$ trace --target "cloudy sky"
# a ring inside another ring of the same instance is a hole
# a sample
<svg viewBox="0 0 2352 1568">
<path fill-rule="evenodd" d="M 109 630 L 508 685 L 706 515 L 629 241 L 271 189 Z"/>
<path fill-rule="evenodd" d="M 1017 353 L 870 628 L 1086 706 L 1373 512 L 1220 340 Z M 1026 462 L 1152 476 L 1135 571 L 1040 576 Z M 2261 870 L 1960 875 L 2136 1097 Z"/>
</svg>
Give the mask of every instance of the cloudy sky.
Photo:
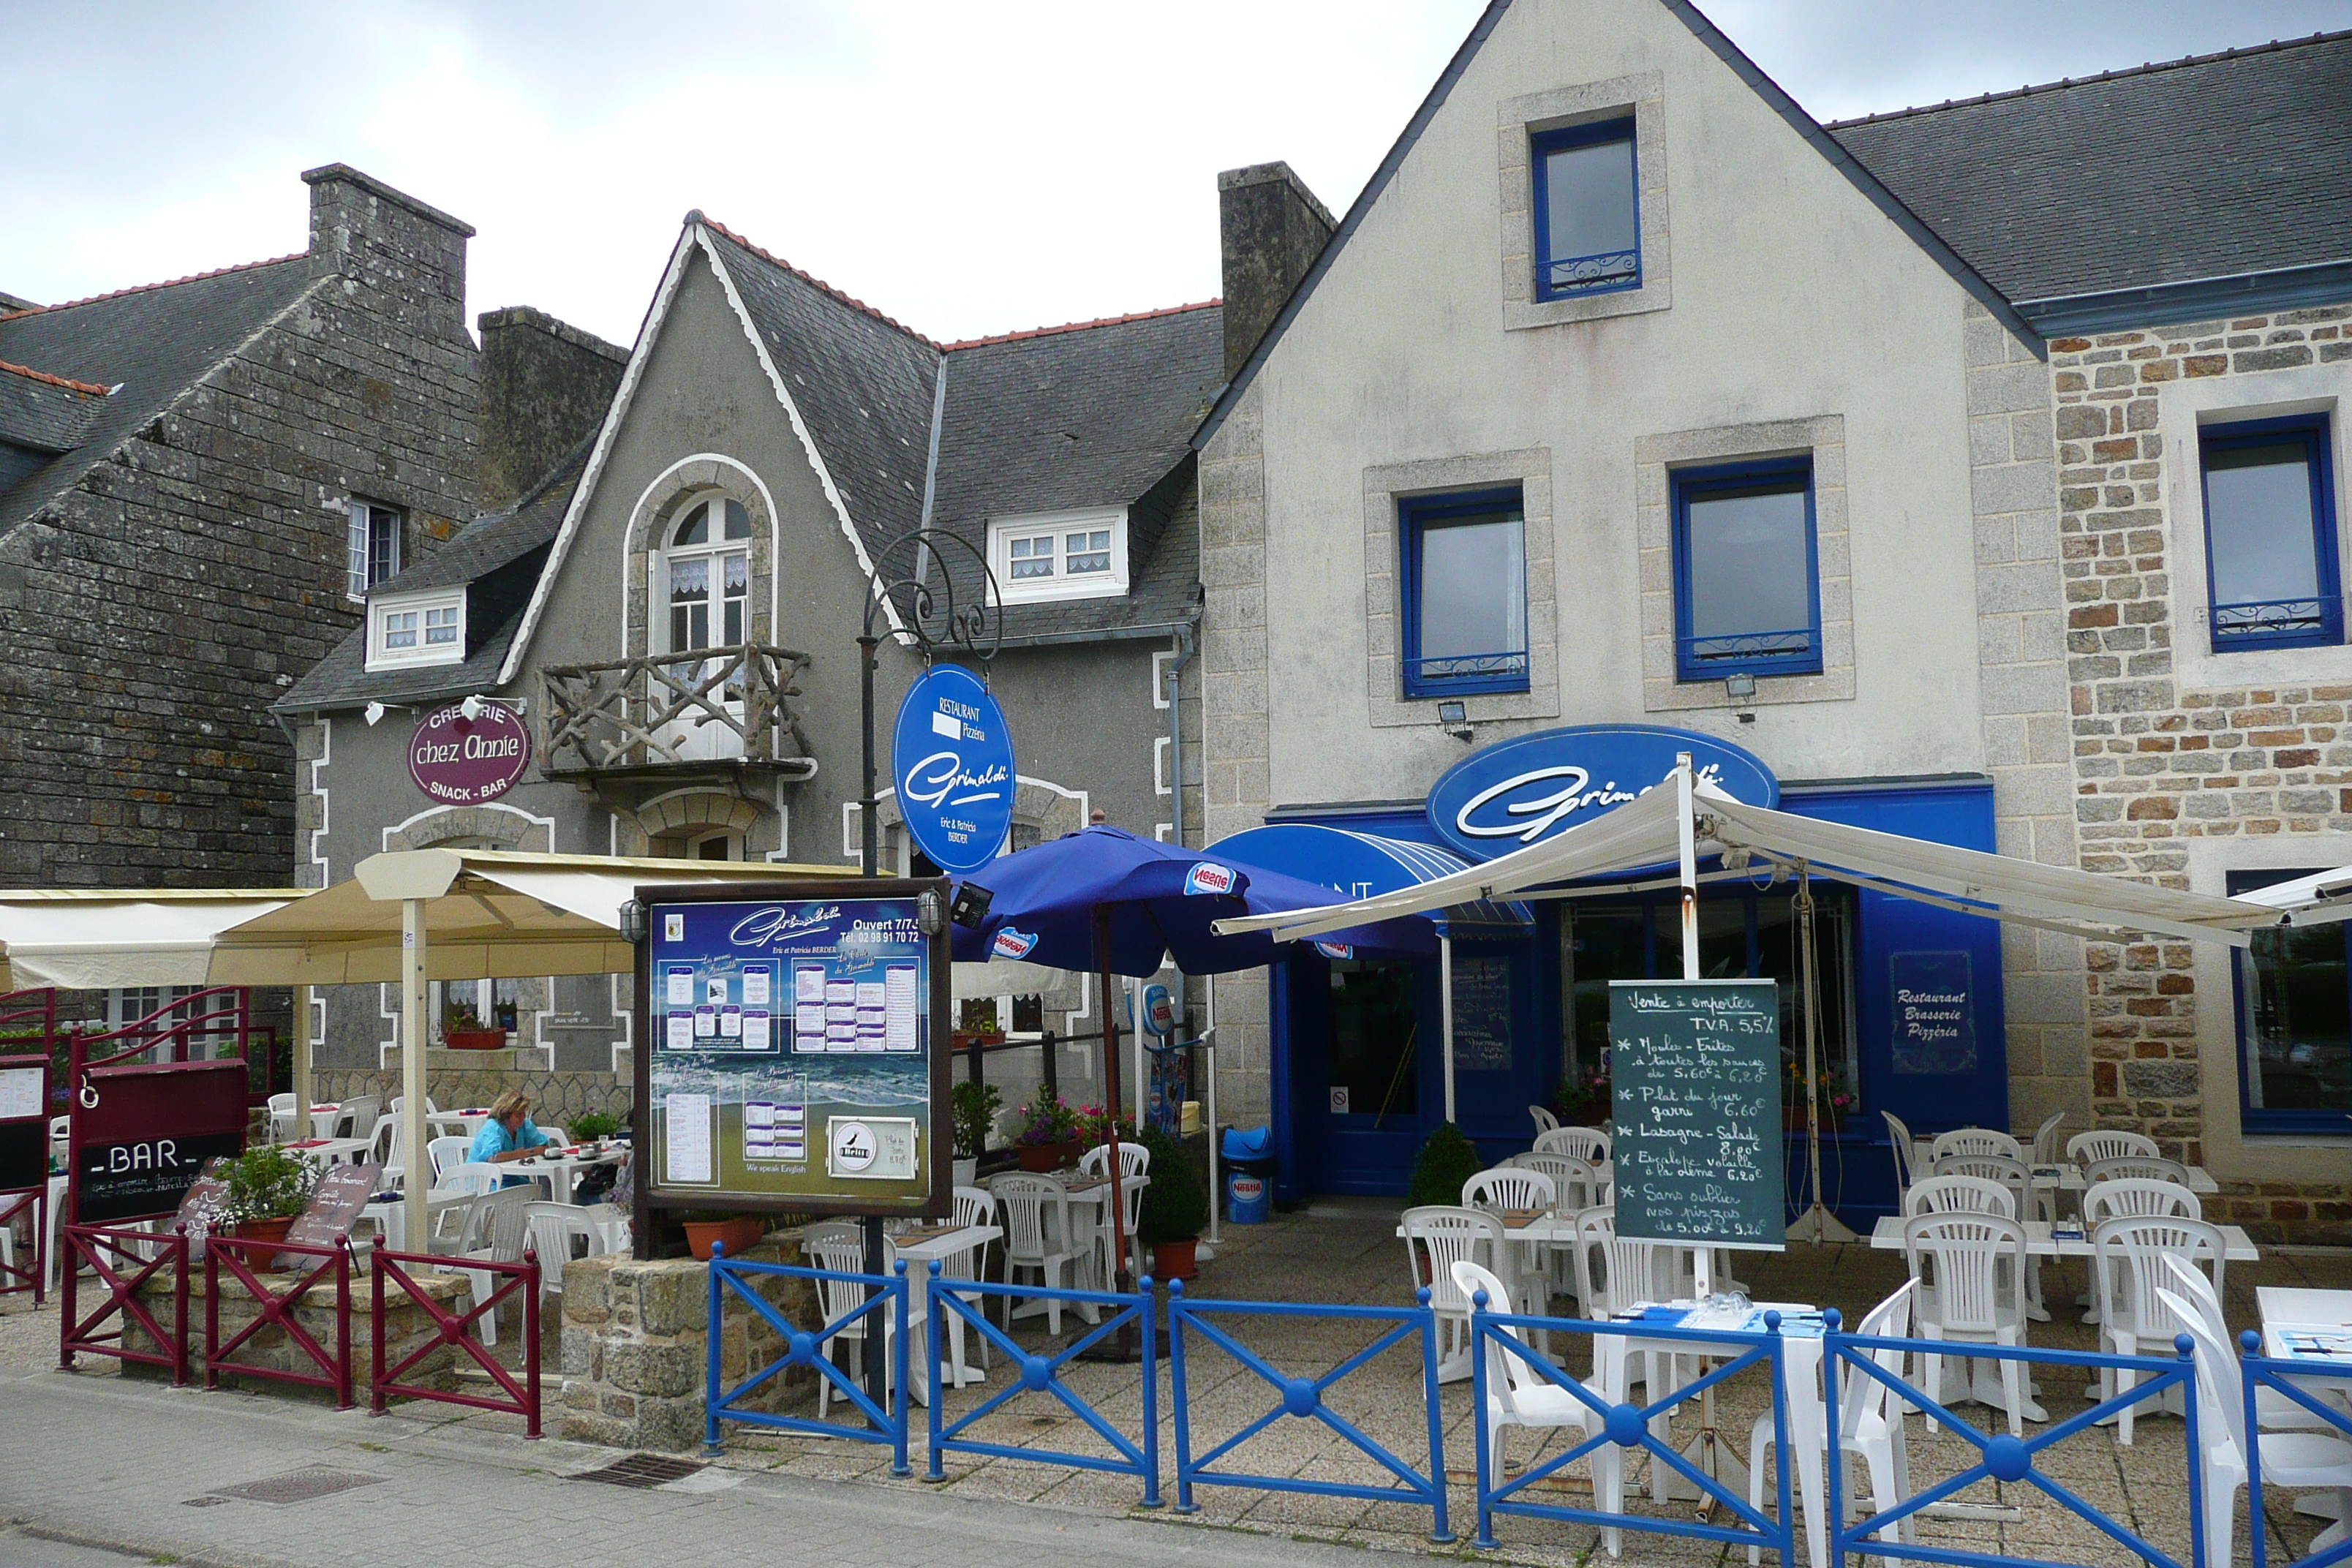
<svg viewBox="0 0 2352 1568">
<path fill-rule="evenodd" d="M 772 251 L 940 339 L 962 337 L 1202 299 L 1218 289 L 1213 178 L 1220 168 L 1285 158 L 1336 211 L 1350 202 L 1479 11 L 1480 0 L 1196 0 L 1181 5 L 1028 0 L 701 0 L 690 7 L 601 1 L 233 0 L 208 6 L 146 0 L 0 0 L 0 90 L 11 107 L 0 189 L 0 289 L 49 302 L 300 249 L 306 239 L 304 167 L 340 160 L 472 222 L 470 309 L 531 303 L 620 342 L 632 340 L 683 212 L 698 206 Z M 2352 26 L 2350 0 L 1706 0 L 1717 24 L 1817 117 L 1831 119 Z"/>
</svg>

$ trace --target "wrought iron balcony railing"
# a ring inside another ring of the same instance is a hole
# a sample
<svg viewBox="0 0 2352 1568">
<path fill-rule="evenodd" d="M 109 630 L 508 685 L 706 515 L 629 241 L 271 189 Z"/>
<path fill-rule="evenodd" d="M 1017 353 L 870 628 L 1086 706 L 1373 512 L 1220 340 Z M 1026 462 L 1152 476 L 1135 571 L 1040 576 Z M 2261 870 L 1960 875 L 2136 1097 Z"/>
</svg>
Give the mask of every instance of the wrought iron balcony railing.
<svg viewBox="0 0 2352 1568">
<path fill-rule="evenodd" d="M 1790 662 L 1819 655 L 1815 632 L 1809 627 L 1783 630 L 1678 638 L 1678 647 L 1685 665 L 1704 665 L 1728 661 Z"/>
<path fill-rule="evenodd" d="M 2325 643 L 2339 640 L 2342 622 L 2341 600 L 2328 597 L 2307 597 L 2284 600 L 2214 605 L 2210 613 L 2210 628 L 2216 646 L 2261 642 Z"/>
<path fill-rule="evenodd" d="M 793 681 L 809 658 L 804 653 L 764 645 L 742 644 L 597 664 L 549 668 L 542 674 L 548 729 L 543 771 L 553 777 L 736 763 L 789 768 L 813 765 L 790 700 L 801 694 Z"/>
<path fill-rule="evenodd" d="M 1547 298 L 1559 298 L 1639 286 L 1641 279 L 1640 258 L 1638 248 L 1581 257 L 1545 260 L 1538 265 L 1538 273 Z"/>
</svg>

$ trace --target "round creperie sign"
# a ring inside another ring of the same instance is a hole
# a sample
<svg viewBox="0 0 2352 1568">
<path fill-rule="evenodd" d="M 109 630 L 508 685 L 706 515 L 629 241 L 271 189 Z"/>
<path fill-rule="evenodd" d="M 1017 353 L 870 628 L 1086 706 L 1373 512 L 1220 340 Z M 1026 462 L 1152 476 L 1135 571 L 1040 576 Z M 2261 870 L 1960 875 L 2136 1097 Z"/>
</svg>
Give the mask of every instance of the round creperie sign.
<svg viewBox="0 0 2352 1568">
<path fill-rule="evenodd" d="M 530 758 L 530 735 L 520 716 L 505 705 L 486 702 L 474 719 L 467 719 L 457 703 L 430 713 L 417 724 L 409 744 L 408 769 L 417 788 L 436 802 L 457 805 L 477 804 L 499 798 L 520 780 Z"/>
</svg>

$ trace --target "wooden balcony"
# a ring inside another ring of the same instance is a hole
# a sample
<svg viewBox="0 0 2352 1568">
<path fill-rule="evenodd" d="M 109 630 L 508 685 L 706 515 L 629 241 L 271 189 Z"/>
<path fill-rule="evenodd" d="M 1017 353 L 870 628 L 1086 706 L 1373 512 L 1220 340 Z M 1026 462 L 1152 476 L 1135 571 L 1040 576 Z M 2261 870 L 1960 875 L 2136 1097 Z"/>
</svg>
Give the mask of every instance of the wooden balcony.
<svg viewBox="0 0 2352 1568">
<path fill-rule="evenodd" d="M 587 781 L 635 775 L 647 777 L 754 768 L 805 776 L 815 770 L 790 700 L 801 695 L 793 681 L 809 658 L 804 653 L 764 645 L 744 644 L 600 664 L 548 668 L 542 675 L 548 735 L 541 767 L 548 776 Z"/>
</svg>

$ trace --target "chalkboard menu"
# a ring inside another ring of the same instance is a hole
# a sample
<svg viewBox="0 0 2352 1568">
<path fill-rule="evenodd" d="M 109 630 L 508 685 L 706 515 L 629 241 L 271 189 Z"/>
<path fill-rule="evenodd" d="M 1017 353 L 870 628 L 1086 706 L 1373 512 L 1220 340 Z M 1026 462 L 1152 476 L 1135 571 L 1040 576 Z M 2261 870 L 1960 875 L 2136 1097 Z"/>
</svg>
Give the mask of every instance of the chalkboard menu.
<svg viewBox="0 0 2352 1568">
<path fill-rule="evenodd" d="M 1621 1237 L 1776 1251 L 1784 1246 L 1779 1003 L 1775 981 L 1613 982 L 1610 990 L 1616 1230 Z"/>
<path fill-rule="evenodd" d="M 350 1234 L 381 1181 L 382 1166 L 373 1163 L 332 1165 L 323 1173 L 310 1197 L 305 1209 L 289 1228 L 286 1240 L 302 1246 L 331 1246 Z M 271 1266 L 278 1269 L 316 1268 L 320 1259 L 291 1252 L 278 1254 Z"/>
</svg>

